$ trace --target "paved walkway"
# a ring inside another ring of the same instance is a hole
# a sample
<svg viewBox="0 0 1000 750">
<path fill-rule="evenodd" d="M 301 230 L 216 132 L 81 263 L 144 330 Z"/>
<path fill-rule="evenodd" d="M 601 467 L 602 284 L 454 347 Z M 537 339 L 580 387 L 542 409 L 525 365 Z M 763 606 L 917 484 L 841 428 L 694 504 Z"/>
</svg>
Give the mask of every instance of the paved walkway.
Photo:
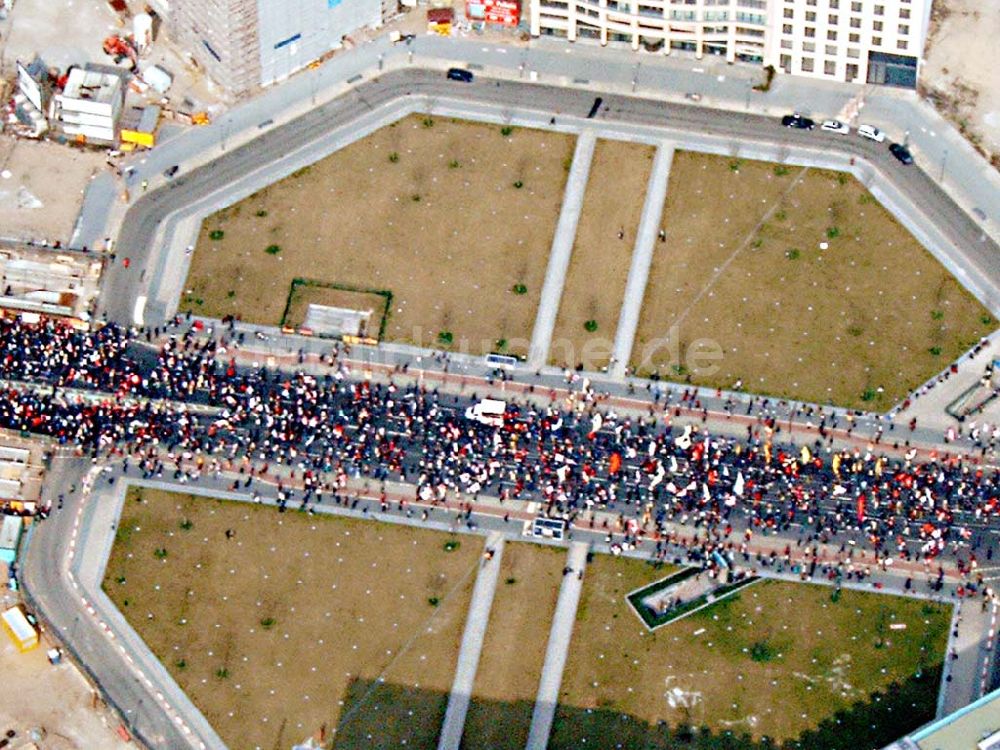
<svg viewBox="0 0 1000 750">
<path fill-rule="evenodd" d="M 650 175 L 624 296 L 615 337 L 612 357 L 611 376 L 620 378 L 625 376 L 625 371 L 631 355 L 655 245 L 660 228 L 662 215 L 674 150 L 673 142 L 663 142 L 658 149 Z"/>
<path fill-rule="evenodd" d="M 558 701 L 559 691 L 568 653 L 582 587 L 582 577 L 589 545 L 582 542 L 573 542 L 568 552 L 566 565 L 570 570 L 564 575 L 551 628 L 539 686 L 531 722 L 526 750 L 545 750 L 551 730 Z"/>
<path fill-rule="evenodd" d="M 462 640 L 452 687 L 438 745 L 438 750 L 459 750 L 474 683 L 499 574 L 505 536 L 501 532 L 493 531 L 486 538 L 485 549 L 494 551 L 492 559 L 483 558 L 474 588 Z"/>
<path fill-rule="evenodd" d="M 531 368 L 540 368 L 546 364 L 574 241 L 596 143 L 596 136 L 593 130 L 582 130 L 577 140 L 570 171 L 566 185 L 560 214 L 553 241 L 530 345 L 528 363 Z"/>
<path fill-rule="evenodd" d="M 994 609 L 989 605 L 984 611 L 981 598 L 961 602 L 956 608 L 949 635 L 949 652 L 947 656 L 936 718 L 942 718 L 975 701 L 983 694 L 982 676 L 984 663 L 989 667 L 988 650 L 984 647 L 993 640 L 988 635 L 993 625 Z"/>
</svg>

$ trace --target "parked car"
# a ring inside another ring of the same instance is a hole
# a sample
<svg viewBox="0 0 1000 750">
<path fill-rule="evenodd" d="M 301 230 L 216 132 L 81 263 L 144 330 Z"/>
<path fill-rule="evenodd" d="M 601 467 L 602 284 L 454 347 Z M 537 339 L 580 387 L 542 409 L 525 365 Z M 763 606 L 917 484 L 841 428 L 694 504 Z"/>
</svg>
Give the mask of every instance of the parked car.
<svg viewBox="0 0 1000 750">
<path fill-rule="evenodd" d="M 472 72 L 468 70 L 460 68 L 449 68 L 446 75 L 448 79 L 463 82 L 471 83 L 474 77 Z"/>
<path fill-rule="evenodd" d="M 844 123 L 837 120 L 825 120 L 820 128 L 825 131 L 838 133 L 839 134 L 848 134 L 850 131 L 850 127 Z"/>
<path fill-rule="evenodd" d="M 815 127 L 815 123 L 813 120 L 798 113 L 793 113 L 782 118 L 782 125 L 790 128 L 811 130 Z"/>
<path fill-rule="evenodd" d="M 896 143 L 890 143 L 889 150 L 895 158 L 905 165 L 910 165 L 914 163 L 914 160 L 910 151 L 904 144 Z"/>
<path fill-rule="evenodd" d="M 863 124 L 858 127 L 858 135 L 880 143 L 885 140 L 886 135 L 875 126 Z"/>
</svg>

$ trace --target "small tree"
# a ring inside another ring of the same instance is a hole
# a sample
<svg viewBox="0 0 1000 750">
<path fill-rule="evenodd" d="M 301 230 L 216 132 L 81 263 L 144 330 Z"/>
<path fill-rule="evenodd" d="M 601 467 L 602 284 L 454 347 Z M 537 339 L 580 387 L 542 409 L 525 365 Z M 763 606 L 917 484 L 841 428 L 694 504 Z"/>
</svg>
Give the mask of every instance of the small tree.
<svg viewBox="0 0 1000 750">
<path fill-rule="evenodd" d="M 265 252 L 270 255 L 278 255 L 281 251 L 281 247 L 276 244 L 272 244 L 265 248 Z"/>
</svg>

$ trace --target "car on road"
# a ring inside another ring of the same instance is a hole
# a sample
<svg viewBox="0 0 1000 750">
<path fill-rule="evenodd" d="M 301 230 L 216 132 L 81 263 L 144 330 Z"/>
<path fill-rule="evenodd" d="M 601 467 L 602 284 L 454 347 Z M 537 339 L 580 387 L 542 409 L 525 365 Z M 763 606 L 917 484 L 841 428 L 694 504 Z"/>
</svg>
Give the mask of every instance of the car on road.
<svg viewBox="0 0 1000 750">
<path fill-rule="evenodd" d="M 793 113 L 782 118 L 782 126 L 790 128 L 811 130 L 815 127 L 815 123 L 813 120 L 798 113 Z"/>
<path fill-rule="evenodd" d="M 895 158 L 905 165 L 912 165 L 914 161 L 913 157 L 906 145 L 898 143 L 890 143 L 889 150 Z"/>
<path fill-rule="evenodd" d="M 821 130 L 841 134 L 848 134 L 850 131 L 850 127 L 844 123 L 837 120 L 827 120 L 822 123 Z"/>
<path fill-rule="evenodd" d="M 447 72 L 446 77 L 451 80 L 462 82 L 471 83 L 474 77 L 471 71 L 461 68 L 450 68 Z"/>
<path fill-rule="evenodd" d="M 857 131 L 859 136 L 881 143 L 885 140 L 885 133 L 876 127 L 871 125 L 864 124 L 859 126 Z"/>
</svg>

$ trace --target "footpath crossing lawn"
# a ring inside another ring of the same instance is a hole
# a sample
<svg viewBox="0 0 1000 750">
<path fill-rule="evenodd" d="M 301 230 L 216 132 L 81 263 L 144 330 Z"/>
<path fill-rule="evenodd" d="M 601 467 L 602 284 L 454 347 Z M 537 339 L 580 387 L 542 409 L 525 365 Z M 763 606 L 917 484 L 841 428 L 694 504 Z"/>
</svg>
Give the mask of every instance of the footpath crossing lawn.
<svg viewBox="0 0 1000 750">
<path fill-rule="evenodd" d="M 588 568 L 550 746 L 554 750 L 615 747 L 671 749 L 679 747 L 759 749 L 764 738 L 811 750 L 864 750 L 878 748 L 934 716 L 951 609 L 913 599 L 844 590 L 835 601 L 832 587 L 763 580 L 691 616 L 650 633 L 624 601 L 629 592 L 668 574 L 641 561 L 597 556 Z M 708 727 L 693 745 L 691 728 Z"/>
<path fill-rule="evenodd" d="M 837 172 L 677 151 L 672 164 L 663 219 L 667 241 L 656 245 L 631 364 L 642 374 L 657 373 L 670 380 L 728 389 L 741 379 L 745 391 L 881 411 L 902 400 L 909 391 L 942 369 L 997 326 L 989 314 L 852 175 Z M 721 359 L 700 361 L 689 355 L 689 347 L 700 339 L 721 350 Z"/>
<path fill-rule="evenodd" d="M 300 323 L 305 302 L 327 303 L 321 284 L 359 291 L 357 300 L 338 298 L 339 306 L 382 311 L 371 300 L 371 290 L 393 295 L 385 331 L 386 340 L 481 354 L 499 349 L 526 354 L 575 143 L 573 135 L 415 115 L 381 129 L 204 220 L 179 309 L 218 318 L 230 313 L 255 324 L 280 325 L 293 280 L 308 279 L 321 287 L 302 288 L 289 323 Z"/>
<path fill-rule="evenodd" d="M 521 750 L 525 747 L 553 615 L 566 559 L 566 549 L 516 541 L 505 546 L 497 591 L 494 599 L 462 742 L 462 750 Z"/>
<path fill-rule="evenodd" d="M 103 584 L 106 592 L 231 749 L 288 748 L 325 727 L 336 748 L 434 747 L 440 730 L 482 547 L 479 536 L 460 537 L 404 526 L 291 512 L 280 514 L 272 508 L 134 488 L 127 498 Z"/>
</svg>

